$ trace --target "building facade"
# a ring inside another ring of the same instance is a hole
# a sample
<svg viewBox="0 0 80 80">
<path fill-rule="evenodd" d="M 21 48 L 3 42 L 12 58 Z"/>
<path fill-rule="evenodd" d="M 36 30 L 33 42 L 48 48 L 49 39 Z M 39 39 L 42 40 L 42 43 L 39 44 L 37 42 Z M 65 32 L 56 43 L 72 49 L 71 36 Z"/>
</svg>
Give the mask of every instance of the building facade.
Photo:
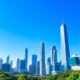
<svg viewBox="0 0 80 80">
<path fill-rule="evenodd" d="M 53 64 L 57 63 L 57 51 L 56 46 L 52 46 L 50 49 L 51 53 L 51 64 Z"/>
<path fill-rule="evenodd" d="M 37 55 L 32 55 L 32 60 L 33 70 L 33 74 L 36 75 L 36 71 L 37 65 Z"/>
<path fill-rule="evenodd" d="M 60 27 L 61 39 L 61 48 L 62 60 L 62 65 L 64 66 L 64 70 L 69 70 L 70 68 L 70 66 L 69 62 L 70 56 L 69 45 L 68 40 L 67 27 L 63 22 L 62 25 Z"/>
<path fill-rule="evenodd" d="M 45 45 L 43 41 L 41 44 L 40 57 L 40 76 L 42 76 L 46 75 L 46 71 L 45 64 Z"/>
<path fill-rule="evenodd" d="M 25 51 L 25 61 L 26 73 L 28 70 L 27 71 L 28 66 L 28 48 L 26 48 Z"/>
</svg>

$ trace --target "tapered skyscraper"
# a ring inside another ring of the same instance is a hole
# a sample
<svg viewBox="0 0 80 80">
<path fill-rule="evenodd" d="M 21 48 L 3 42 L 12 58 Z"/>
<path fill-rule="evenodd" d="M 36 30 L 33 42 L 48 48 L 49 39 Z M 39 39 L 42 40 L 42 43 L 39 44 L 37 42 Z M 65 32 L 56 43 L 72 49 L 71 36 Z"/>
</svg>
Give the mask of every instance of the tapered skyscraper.
<svg viewBox="0 0 80 80">
<path fill-rule="evenodd" d="M 40 76 L 44 76 L 46 72 L 44 71 L 46 71 L 45 64 L 45 45 L 42 41 L 41 45 L 40 56 Z"/>
<path fill-rule="evenodd" d="M 65 24 L 63 24 L 60 26 L 61 36 L 61 52 L 62 56 L 61 54 L 62 58 L 62 63 L 64 66 L 64 70 L 69 70 L 70 68 L 69 62 L 70 56 L 69 46 L 68 39 L 67 29 Z"/>
</svg>

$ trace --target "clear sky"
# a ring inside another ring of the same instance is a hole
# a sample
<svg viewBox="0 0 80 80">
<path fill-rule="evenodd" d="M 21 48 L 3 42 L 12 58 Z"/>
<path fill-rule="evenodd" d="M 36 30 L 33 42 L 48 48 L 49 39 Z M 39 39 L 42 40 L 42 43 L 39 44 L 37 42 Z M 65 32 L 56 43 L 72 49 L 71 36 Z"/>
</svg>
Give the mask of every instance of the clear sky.
<svg viewBox="0 0 80 80">
<path fill-rule="evenodd" d="M 50 46 L 52 45 L 56 45 L 58 50 L 58 56 L 61 55 L 60 50 L 60 26 L 63 20 L 67 26 L 69 41 L 71 55 L 76 53 L 80 53 L 80 0 L 0 0 L 0 57 L 4 59 L 5 60 L 8 54 L 9 56 L 10 54 L 11 59 L 14 60 L 14 64 L 18 57 L 22 59 L 24 58 L 25 50 L 26 46 L 29 50 L 29 63 L 31 63 L 31 55 L 33 54 L 37 54 L 39 58 L 40 48 L 40 42 L 44 41 L 46 46 L 46 56 L 47 58 L 50 54 Z"/>
</svg>

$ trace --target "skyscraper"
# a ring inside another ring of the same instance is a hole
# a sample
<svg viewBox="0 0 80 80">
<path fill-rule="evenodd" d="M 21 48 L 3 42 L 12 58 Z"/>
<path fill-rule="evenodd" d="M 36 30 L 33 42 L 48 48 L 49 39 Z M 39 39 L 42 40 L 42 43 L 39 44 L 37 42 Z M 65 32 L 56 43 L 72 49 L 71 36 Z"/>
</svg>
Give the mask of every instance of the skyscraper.
<svg viewBox="0 0 80 80">
<path fill-rule="evenodd" d="M 33 74 L 33 65 L 29 65 L 29 73 L 32 74 Z"/>
<path fill-rule="evenodd" d="M 26 48 L 25 51 L 25 64 L 26 70 L 27 72 L 28 62 L 28 48 Z"/>
<path fill-rule="evenodd" d="M 40 57 L 40 76 L 44 76 L 46 74 L 45 61 L 45 45 L 43 41 L 41 44 Z"/>
<path fill-rule="evenodd" d="M 10 64 L 5 63 L 3 64 L 2 65 L 2 71 L 9 72 L 10 72 L 10 67 L 11 69 Z"/>
<path fill-rule="evenodd" d="M 20 73 L 20 59 L 18 57 L 16 65 L 16 72 Z"/>
<path fill-rule="evenodd" d="M 10 64 L 10 72 L 13 72 L 13 61 L 11 59 Z"/>
<path fill-rule="evenodd" d="M 52 46 L 50 49 L 51 53 L 51 64 L 53 64 L 57 63 L 57 51 L 56 46 Z"/>
<path fill-rule="evenodd" d="M 37 55 L 32 55 L 32 65 L 35 65 L 37 62 Z"/>
<path fill-rule="evenodd" d="M 36 75 L 38 75 L 39 77 L 40 73 L 40 61 L 38 61 L 37 63 L 37 67 L 36 70 L 37 68 Z"/>
<path fill-rule="evenodd" d="M 70 68 L 69 62 L 70 54 L 69 48 L 68 39 L 67 28 L 65 27 L 67 27 L 63 22 L 61 26 L 60 25 L 61 37 L 61 49 L 62 59 L 62 63 L 64 66 L 64 70 L 69 70 Z"/>
<path fill-rule="evenodd" d="M 47 64 L 51 64 L 51 59 L 52 58 L 48 57 L 47 62 Z"/>
<path fill-rule="evenodd" d="M 56 46 L 51 46 L 50 50 L 51 56 L 51 60 L 52 72 L 53 75 L 53 71 L 54 72 L 57 70 L 53 67 L 56 67 L 57 63 L 57 51 Z"/>
<path fill-rule="evenodd" d="M 20 63 L 20 71 L 21 73 L 25 73 L 26 72 L 25 61 L 26 60 L 21 60 Z"/>
<path fill-rule="evenodd" d="M 34 76 L 36 74 L 36 70 L 37 62 L 37 55 L 32 55 L 32 59 L 33 71 Z"/>
<path fill-rule="evenodd" d="M 47 75 L 52 74 L 52 67 L 51 63 L 51 59 L 50 56 L 47 60 L 47 68 L 46 73 Z"/>
<path fill-rule="evenodd" d="M 7 56 L 6 63 L 9 64 L 10 58 L 10 56 Z"/>
</svg>

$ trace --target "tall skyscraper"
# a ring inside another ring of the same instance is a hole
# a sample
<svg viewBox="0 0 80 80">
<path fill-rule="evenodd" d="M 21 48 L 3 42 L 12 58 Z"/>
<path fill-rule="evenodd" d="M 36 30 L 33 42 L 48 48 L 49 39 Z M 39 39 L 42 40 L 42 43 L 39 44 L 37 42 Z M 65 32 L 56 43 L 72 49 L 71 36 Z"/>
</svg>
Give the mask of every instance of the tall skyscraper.
<svg viewBox="0 0 80 80">
<path fill-rule="evenodd" d="M 26 70 L 27 72 L 28 62 L 28 48 L 26 48 L 25 51 L 25 64 Z"/>
<path fill-rule="evenodd" d="M 56 46 L 52 46 L 50 49 L 51 55 L 51 64 L 53 64 L 57 63 L 57 51 Z"/>
<path fill-rule="evenodd" d="M 69 46 L 68 39 L 67 28 L 65 27 L 67 27 L 63 22 L 61 26 L 60 25 L 61 37 L 61 49 L 62 59 L 62 63 L 64 66 L 64 70 L 69 70 L 70 68 L 69 62 L 70 56 Z"/>
<path fill-rule="evenodd" d="M 45 45 L 43 41 L 41 44 L 40 57 L 40 76 L 44 76 L 46 74 L 45 61 Z"/>
<path fill-rule="evenodd" d="M 7 56 L 6 63 L 9 64 L 10 58 L 10 56 Z"/>
<path fill-rule="evenodd" d="M 37 55 L 32 55 L 32 59 L 33 71 L 34 76 L 36 74 L 36 70 L 37 62 Z"/>
<path fill-rule="evenodd" d="M 16 65 L 16 72 L 20 73 L 20 59 L 18 57 Z"/>
</svg>

